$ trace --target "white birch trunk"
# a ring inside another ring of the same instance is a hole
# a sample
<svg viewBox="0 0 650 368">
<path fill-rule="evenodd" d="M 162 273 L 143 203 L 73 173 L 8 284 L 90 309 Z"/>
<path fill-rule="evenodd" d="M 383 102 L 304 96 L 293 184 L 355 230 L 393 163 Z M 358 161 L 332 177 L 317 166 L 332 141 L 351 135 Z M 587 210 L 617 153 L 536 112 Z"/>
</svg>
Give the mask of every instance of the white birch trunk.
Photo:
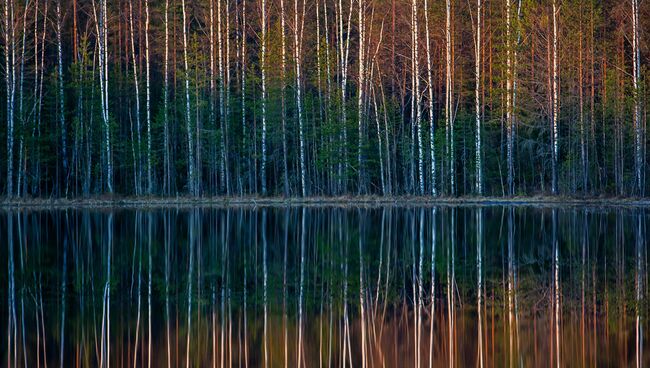
<svg viewBox="0 0 650 368">
<path fill-rule="evenodd" d="M 196 195 L 195 170 L 194 166 L 195 162 L 194 151 L 194 143 L 191 125 L 190 94 L 189 80 L 188 76 L 189 70 L 188 65 L 187 42 L 187 20 L 185 0 L 182 0 L 183 36 L 183 47 L 184 69 L 185 99 L 185 113 L 188 147 L 188 190 L 191 195 Z"/>
<path fill-rule="evenodd" d="M 513 148 L 514 142 L 513 131 L 514 129 L 512 115 L 513 106 L 512 99 L 512 81 L 513 77 L 512 58 L 512 38 L 511 33 L 512 24 L 511 20 L 512 16 L 511 4 L 511 0 L 506 0 L 506 83 L 506 114 L 507 144 L 507 175 L 508 195 L 510 196 L 514 195 L 514 152 Z"/>
<path fill-rule="evenodd" d="M 422 140 L 421 108 L 420 99 L 420 88 L 419 65 L 419 51 L 418 46 L 419 40 L 417 4 L 417 0 L 412 0 L 412 18 L 413 22 L 412 26 L 413 56 L 413 72 L 414 86 L 413 97 L 415 105 L 415 122 L 417 129 L 418 151 L 418 160 L 419 194 L 423 195 L 425 191 L 424 172 L 424 150 Z"/>
<path fill-rule="evenodd" d="M 476 132 L 475 163 L 476 167 L 475 188 L 476 194 L 483 195 L 482 169 L 482 162 L 481 131 L 482 127 L 481 120 L 481 103 L 480 96 L 481 76 L 480 72 L 481 62 L 481 24 L 482 2 L 481 0 L 477 0 L 477 7 L 475 51 L 475 112 Z M 482 355 L 481 357 L 481 364 L 482 362 Z"/>
<path fill-rule="evenodd" d="M 639 43 L 639 4 L 638 0 L 632 0 L 632 9 L 633 36 L 632 40 L 633 46 L 633 79 L 634 101 L 634 119 L 635 149 L 635 190 L 638 195 L 644 195 L 644 185 L 642 177 L 643 163 L 643 132 L 641 110 L 641 92 L 639 83 L 641 78 L 640 48 Z"/>
<path fill-rule="evenodd" d="M 428 0 L 424 0 L 425 31 L 427 62 L 427 72 L 428 94 L 429 121 L 430 127 L 430 144 L 431 176 L 431 193 L 435 196 L 438 194 L 437 189 L 435 143 L 434 109 L 433 90 L 432 65 L 431 54 L 431 47 L 429 25 L 429 7 Z"/>
<path fill-rule="evenodd" d="M 138 76 L 137 63 L 135 51 L 133 11 L 132 2 L 129 3 L 130 40 L 131 48 L 132 64 L 135 93 L 135 111 L 136 133 L 137 140 L 135 145 L 134 160 L 135 194 L 140 196 L 141 192 L 141 132 L 140 109 L 139 81 Z"/>
<path fill-rule="evenodd" d="M 61 30 L 61 0 L 57 0 L 56 9 L 56 26 L 57 48 L 57 75 L 59 115 L 59 123 L 61 131 L 61 145 L 62 143 L 61 151 L 63 167 L 63 175 L 65 182 L 65 194 L 67 197 L 68 187 L 68 172 L 67 149 L 67 136 L 65 121 L 65 105 L 64 96 L 63 73 L 62 51 Z"/>
<path fill-rule="evenodd" d="M 169 0 L 165 0 L 164 17 L 164 31 L 165 35 L 164 48 L 163 95 L 163 120 L 164 159 L 164 191 L 168 196 L 171 192 L 171 162 L 169 144 L 170 146 L 169 137 L 168 108 L 169 92 L 169 29 L 168 25 L 169 9 Z"/>
<path fill-rule="evenodd" d="M 281 69 L 280 73 L 281 83 L 281 102 L 282 136 L 283 161 L 284 191 L 285 196 L 289 196 L 288 157 L 286 127 L 286 122 L 287 118 L 286 111 L 286 31 L 285 11 L 284 0 L 280 0 L 281 40 Z"/>
<path fill-rule="evenodd" d="M 363 135 L 363 112 L 364 74 L 365 53 L 364 52 L 365 44 L 364 35 L 365 29 L 363 0 L 358 0 L 358 18 L 359 40 L 359 45 L 358 49 L 359 55 L 358 65 L 359 69 L 358 82 L 358 99 L 357 103 L 358 113 L 358 153 L 357 157 L 358 163 L 359 179 L 358 188 L 359 194 L 362 194 L 363 188 L 363 172 L 362 157 Z"/>
<path fill-rule="evenodd" d="M 261 99 L 262 121 L 262 134 L 261 141 L 262 151 L 261 174 L 262 194 L 267 195 L 266 176 L 266 135 L 267 137 L 266 121 L 266 44 L 266 0 L 261 0 L 261 16 L 262 20 L 261 40 L 261 66 L 260 64 L 261 74 L 262 95 Z M 266 358 L 265 363 L 266 365 Z"/>
<path fill-rule="evenodd" d="M 146 113 L 147 135 L 147 193 L 151 195 L 153 190 L 152 167 L 152 156 L 151 152 L 152 146 L 151 125 L 150 86 L 150 66 L 149 43 L 149 27 L 150 23 L 149 6 L 149 1 L 145 0 L 145 68 L 146 78 L 145 82 L 146 86 Z"/>
<path fill-rule="evenodd" d="M 557 49 L 558 45 L 557 36 L 558 29 L 557 20 L 557 14 L 558 12 L 556 0 L 553 0 L 552 5 L 553 17 L 552 58 L 552 116 L 552 191 L 553 194 L 558 194 L 558 175 L 557 171 L 558 161 L 558 118 L 559 114 L 558 97 L 559 80 L 558 80 Z"/>
<path fill-rule="evenodd" d="M 452 54 L 451 13 L 451 0 L 446 0 L 446 19 L 445 36 L 446 40 L 445 44 L 446 50 L 446 103 L 445 114 L 448 145 L 447 148 L 448 151 L 450 183 L 451 185 L 450 192 L 453 196 L 455 193 L 455 170 L 454 133 L 453 96 Z"/>
<path fill-rule="evenodd" d="M 6 92 L 7 114 L 7 197 L 13 196 L 13 157 L 14 135 L 14 105 L 15 83 L 15 47 L 13 34 L 14 24 L 13 22 L 14 16 L 13 0 L 6 0 L 4 12 L 5 20 L 5 70 Z"/>
<path fill-rule="evenodd" d="M 300 59 L 302 43 L 302 27 L 300 23 L 298 1 L 300 0 L 294 0 L 294 57 L 296 77 L 296 94 L 297 116 L 299 128 L 300 159 L 301 181 L 301 192 L 303 197 L 307 195 L 306 180 L 305 143 L 303 120 L 302 89 L 301 61 Z M 304 11 L 304 2 L 303 4 L 303 13 Z"/>
</svg>

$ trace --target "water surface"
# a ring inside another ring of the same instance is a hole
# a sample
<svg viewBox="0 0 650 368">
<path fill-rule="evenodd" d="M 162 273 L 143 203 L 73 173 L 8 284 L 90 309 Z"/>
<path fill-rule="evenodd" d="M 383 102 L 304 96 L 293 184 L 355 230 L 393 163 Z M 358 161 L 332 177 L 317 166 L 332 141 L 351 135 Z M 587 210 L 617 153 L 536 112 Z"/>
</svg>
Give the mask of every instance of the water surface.
<svg viewBox="0 0 650 368">
<path fill-rule="evenodd" d="M 646 322 L 648 210 L 631 208 L 547 208 L 494 206 L 490 207 L 386 208 L 283 208 L 17 211 L 0 213 L 0 300 L 0 357 L 2 366 L 230 366 L 236 367 L 401 366 L 644 366 L 649 365 Z"/>
</svg>

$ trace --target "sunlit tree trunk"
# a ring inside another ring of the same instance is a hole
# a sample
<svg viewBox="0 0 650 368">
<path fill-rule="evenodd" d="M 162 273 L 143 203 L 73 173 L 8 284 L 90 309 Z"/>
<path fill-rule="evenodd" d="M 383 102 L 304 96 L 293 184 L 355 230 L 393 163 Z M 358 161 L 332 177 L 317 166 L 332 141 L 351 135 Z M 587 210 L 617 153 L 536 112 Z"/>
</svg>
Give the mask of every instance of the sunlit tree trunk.
<svg viewBox="0 0 650 368">
<path fill-rule="evenodd" d="M 164 188 L 163 192 L 168 195 L 171 193 L 171 165 L 170 148 L 169 125 L 169 110 L 168 106 L 169 94 L 169 0 L 165 0 L 164 15 L 164 29 L 165 37 L 164 45 L 163 89 L 163 130 L 164 158 Z"/>
<path fill-rule="evenodd" d="M 419 54 L 418 45 L 419 41 L 418 22 L 418 4 L 417 0 L 412 0 L 411 6 L 412 18 L 412 75 L 413 83 L 412 81 L 413 93 L 412 99 L 415 105 L 413 110 L 412 123 L 416 125 L 417 133 L 418 157 L 418 176 L 419 194 L 423 195 L 425 190 L 424 175 L 424 154 L 422 140 L 421 108 L 420 101 L 420 87 L 419 64 Z"/>
<path fill-rule="evenodd" d="M 246 18 L 246 0 L 242 0 L 242 22 L 241 55 L 241 105 L 243 145 L 243 150 L 250 150 L 248 143 L 248 135 L 246 119 L 247 119 L 246 108 L 246 71 L 247 67 L 246 60 L 247 27 Z M 249 179 L 250 181 L 251 165 L 252 167 L 251 161 L 249 158 L 248 171 Z M 250 188 L 252 191 L 252 186 L 249 181 Z"/>
<path fill-rule="evenodd" d="M 558 96 L 559 90 L 558 61 L 558 45 L 557 34 L 558 30 L 557 17 L 559 11 L 556 0 L 553 0 L 552 5 L 552 19 L 553 23 L 552 46 L 552 118 L 551 120 L 552 124 L 551 128 L 552 132 L 551 138 L 552 146 L 552 194 L 558 194 L 558 153 L 559 149 L 558 144 L 558 129 L 559 109 Z"/>
<path fill-rule="evenodd" d="M 147 193 L 152 195 L 153 189 L 152 166 L 152 155 L 151 151 L 152 147 L 151 118 L 151 99 L 150 76 L 149 32 L 150 19 L 149 10 L 149 0 L 145 0 L 145 68 L 145 73 L 146 77 L 145 81 L 146 87 L 146 113 L 147 135 Z"/>
<path fill-rule="evenodd" d="M 634 104 L 634 125 L 635 145 L 634 149 L 635 163 L 635 190 L 638 195 L 644 196 L 643 167 L 643 155 L 644 137 L 641 106 L 641 88 L 640 84 L 641 76 L 640 48 L 639 43 L 639 0 L 631 0 L 632 4 L 632 29 L 633 35 L 632 39 L 633 53 L 633 82 Z"/>
<path fill-rule="evenodd" d="M 512 41 L 512 5 L 511 0 L 506 0 L 506 85 L 506 105 L 507 157 L 507 182 L 508 188 L 507 192 L 509 196 L 514 195 L 514 135 L 513 112 L 513 103 L 512 101 L 513 95 L 512 91 L 513 87 L 513 66 L 512 56 L 513 52 Z"/>
<path fill-rule="evenodd" d="M 266 144 L 267 144 L 266 140 L 267 136 L 266 118 L 266 48 L 267 28 L 266 24 L 267 20 L 266 7 L 266 0 L 261 0 L 261 59 L 260 63 L 261 77 L 261 84 L 262 94 L 261 98 L 262 130 L 261 144 L 262 148 L 262 156 L 260 180 L 262 187 L 262 195 L 267 195 L 266 172 L 266 163 L 267 159 Z"/>
<path fill-rule="evenodd" d="M 482 33 L 481 24 L 482 2 L 481 0 L 477 0 L 476 24 L 475 29 L 476 34 L 475 39 L 475 120 L 476 128 L 475 137 L 475 167 L 475 190 L 476 194 L 481 195 L 483 194 L 482 161 L 482 151 L 481 140 L 482 136 L 481 109 L 481 98 L 480 94 L 481 78 L 481 39 Z M 482 364 L 482 355 L 481 357 L 481 366 Z"/>
<path fill-rule="evenodd" d="M 283 169 L 283 181 L 284 195 L 289 197 L 289 186 L 288 163 L 287 138 L 287 130 L 286 125 L 287 121 L 286 106 L 286 26 L 286 21 L 284 0 L 280 0 L 280 17 L 281 25 L 280 29 L 281 35 L 281 67 L 280 74 L 281 82 L 281 108 L 282 130 Z"/>
<path fill-rule="evenodd" d="M 446 85 L 445 89 L 446 99 L 445 116 L 446 120 L 447 146 L 449 164 L 450 186 L 450 194 L 455 195 L 455 162 L 454 139 L 453 83 L 452 58 L 452 26 L 451 22 L 452 18 L 452 9 L 451 0 L 446 0 L 446 24 L 445 28 L 446 68 Z"/>
</svg>

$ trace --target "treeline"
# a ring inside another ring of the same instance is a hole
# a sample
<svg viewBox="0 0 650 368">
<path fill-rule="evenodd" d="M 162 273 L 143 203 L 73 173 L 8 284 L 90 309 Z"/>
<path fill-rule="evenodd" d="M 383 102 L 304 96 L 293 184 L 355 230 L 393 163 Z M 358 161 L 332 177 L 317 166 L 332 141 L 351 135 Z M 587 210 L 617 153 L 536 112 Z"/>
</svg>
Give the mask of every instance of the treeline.
<svg viewBox="0 0 650 368">
<path fill-rule="evenodd" d="M 7 197 L 72 197 L 118 193 L 124 195 L 277 195 L 296 196 L 362 194 L 397 195 L 510 195 L 553 194 L 643 196 L 647 188 L 648 36 L 650 13 L 648 2 L 575 0 L 231 0 L 2 0 L 2 76 L 4 80 L 1 138 L 6 139 L 6 150 L 0 150 L 1 188 Z"/>
</svg>

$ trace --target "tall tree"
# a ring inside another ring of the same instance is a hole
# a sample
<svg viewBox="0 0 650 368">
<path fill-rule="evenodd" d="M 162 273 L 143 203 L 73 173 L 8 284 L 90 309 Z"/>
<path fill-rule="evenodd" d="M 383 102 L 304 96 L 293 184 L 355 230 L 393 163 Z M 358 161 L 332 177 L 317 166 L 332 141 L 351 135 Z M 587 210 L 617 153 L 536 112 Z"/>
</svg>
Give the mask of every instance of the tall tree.
<svg viewBox="0 0 650 368">
<path fill-rule="evenodd" d="M 261 63 L 260 67 L 261 73 L 261 84 L 262 94 L 261 98 L 262 128 L 262 135 L 261 139 L 262 151 L 261 174 L 260 178 L 262 187 L 262 194 L 267 195 L 266 172 L 266 163 L 267 159 L 266 146 L 267 142 L 266 141 L 267 136 L 266 115 L 266 49 L 267 27 L 266 0 L 261 0 Z"/>
<path fill-rule="evenodd" d="M 558 103 L 559 93 L 558 57 L 558 23 L 557 18 L 559 10 L 557 4 L 557 0 L 553 0 L 552 3 L 552 82 L 552 114 L 551 123 L 552 167 L 552 194 L 558 194 L 558 153 L 559 149 L 558 138 L 559 101 Z"/>
<path fill-rule="evenodd" d="M 16 86 L 15 79 L 16 74 L 15 69 L 15 38 L 14 15 L 14 4 L 13 0 L 5 0 L 4 17 L 5 48 L 4 46 L 5 66 L 6 98 L 7 118 L 7 197 L 13 196 L 13 175 L 14 123 L 15 89 Z"/>
<path fill-rule="evenodd" d="M 482 195 L 483 191 L 482 164 L 482 151 L 481 140 L 482 136 L 481 111 L 481 100 L 480 96 L 481 78 L 481 24 L 482 2 L 481 0 L 477 0 L 476 24 L 475 29 L 475 111 L 475 120 L 476 124 L 475 141 L 476 158 L 475 179 L 475 191 L 478 195 Z"/>
<path fill-rule="evenodd" d="M 641 113 L 641 90 L 640 85 L 641 75 L 640 53 L 639 40 L 639 4 L 638 0 L 631 0 L 632 6 L 632 31 L 633 35 L 632 39 L 633 53 L 633 77 L 634 111 L 634 124 L 635 146 L 634 150 L 635 164 L 635 191 L 637 195 L 644 195 L 643 170 L 643 154 L 644 138 Z"/>
<path fill-rule="evenodd" d="M 185 0 L 182 0 L 181 4 L 182 8 L 183 43 L 184 72 L 185 98 L 185 111 L 186 129 L 188 149 L 188 155 L 187 159 L 188 165 L 188 176 L 187 180 L 188 186 L 188 190 L 191 195 L 198 195 L 197 191 L 195 174 L 194 138 L 192 132 L 191 120 L 189 79 L 188 56 L 188 44 L 187 35 L 188 29 Z"/>
</svg>

